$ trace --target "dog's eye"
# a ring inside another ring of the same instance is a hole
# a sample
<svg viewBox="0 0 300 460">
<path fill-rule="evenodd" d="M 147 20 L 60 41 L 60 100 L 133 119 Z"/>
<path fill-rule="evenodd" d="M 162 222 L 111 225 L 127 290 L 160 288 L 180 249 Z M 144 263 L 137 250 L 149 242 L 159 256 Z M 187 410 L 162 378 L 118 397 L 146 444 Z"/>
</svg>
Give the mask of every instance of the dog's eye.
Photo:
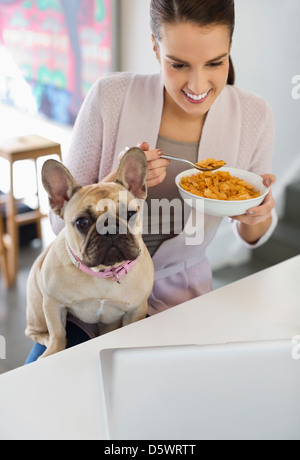
<svg viewBox="0 0 300 460">
<path fill-rule="evenodd" d="M 133 216 L 137 214 L 137 211 L 135 210 L 131 210 L 133 211 L 128 211 L 127 214 L 127 220 L 129 221 Z"/>
<path fill-rule="evenodd" d="M 91 224 L 90 220 L 88 218 L 82 217 L 80 218 L 78 218 L 75 223 L 76 227 L 79 231 L 84 232 L 88 230 L 90 228 Z"/>
</svg>

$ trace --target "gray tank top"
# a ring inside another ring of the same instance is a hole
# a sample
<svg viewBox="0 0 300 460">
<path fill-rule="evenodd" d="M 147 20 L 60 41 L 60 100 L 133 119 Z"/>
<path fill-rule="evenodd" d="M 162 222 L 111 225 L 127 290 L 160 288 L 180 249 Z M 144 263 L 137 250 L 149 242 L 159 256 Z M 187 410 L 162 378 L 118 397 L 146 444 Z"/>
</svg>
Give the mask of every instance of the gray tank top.
<svg viewBox="0 0 300 460">
<path fill-rule="evenodd" d="M 167 171 L 167 175 L 163 183 L 148 189 L 148 195 L 146 200 L 146 204 L 144 216 L 144 223 L 143 239 L 152 257 L 159 247 L 164 241 L 173 237 L 180 233 L 183 229 L 184 225 L 184 215 L 188 215 L 184 211 L 184 205 L 177 188 L 175 184 L 175 176 L 190 167 L 186 164 L 174 161 L 170 161 Z M 156 148 L 161 150 L 166 154 L 183 158 L 197 163 L 199 143 L 191 143 L 179 142 L 160 136 L 159 135 Z M 170 213 L 167 205 L 168 212 L 164 212 L 163 207 L 158 204 L 165 197 L 169 202 L 176 198 L 181 201 L 182 214 L 173 211 L 172 207 Z M 148 226 L 146 219 L 148 213 Z"/>
</svg>

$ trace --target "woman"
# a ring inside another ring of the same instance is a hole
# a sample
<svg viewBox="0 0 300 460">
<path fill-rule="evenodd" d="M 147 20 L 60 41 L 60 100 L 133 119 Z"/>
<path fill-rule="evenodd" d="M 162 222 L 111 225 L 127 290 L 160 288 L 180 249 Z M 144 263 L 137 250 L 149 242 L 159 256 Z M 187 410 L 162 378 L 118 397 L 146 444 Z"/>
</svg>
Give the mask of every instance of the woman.
<svg viewBox="0 0 300 460">
<path fill-rule="evenodd" d="M 81 185 L 113 180 L 118 163 L 119 153 L 126 146 L 140 145 L 146 152 L 149 167 L 148 180 L 148 209 L 154 199 L 167 198 L 171 200 L 179 197 L 174 181 L 175 176 L 187 167 L 161 158 L 161 152 L 189 159 L 194 162 L 209 157 L 225 160 L 228 165 L 249 170 L 264 176 L 264 183 L 269 186 L 275 182 L 275 177 L 269 173 L 273 146 L 273 121 L 270 109 L 262 99 L 234 87 L 234 71 L 230 56 L 235 18 L 233 0 L 152 0 L 150 10 L 153 48 L 161 69 L 161 75 L 137 75 L 126 73 L 116 74 L 102 78 L 94 85 L 84 102 L 76 122 L 70 150 L 66 165 Z M 153 258 L 156 273 L 153 292 L 149 300 L 149 316 L 197 296 L 207 293 L 212 289 L 212 277 L 205 251 L 217 231 L 221 218 L 204 216 L 204 238 L 202 244 L 187 246 L 185 230 L 176 236 L 174 232 L 144 235 L 144 239 Z M 236 234 L 250 247 L 256 247 L 268 239 L 276 224 L 275 204 L 271 191 L 261 206 L 249 210 L 247 215 L 238 216 L 233 220 Z M 52 216 L 53 229 L 57 234 L 63 224 Z M 178 217 L 174 216 L 172 226 L 176 226 Z"/>
</svg>

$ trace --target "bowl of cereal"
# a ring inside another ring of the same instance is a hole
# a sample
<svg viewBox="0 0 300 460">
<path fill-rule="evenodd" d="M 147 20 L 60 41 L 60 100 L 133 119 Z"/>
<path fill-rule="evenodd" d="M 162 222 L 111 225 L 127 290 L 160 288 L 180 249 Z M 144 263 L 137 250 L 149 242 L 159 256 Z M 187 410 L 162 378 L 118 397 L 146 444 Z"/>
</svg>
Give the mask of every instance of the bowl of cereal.
<svg viewBox="0 0 300 460">
<path fill-rule="evenodd" d="M 270 189 L 264 185 L 262 177 L 254 173 L 240 169 L 227 167 L 223 167 L 217 171 L 199 172 L 194 169 L 187 170 L 177 175 L 175 182 L 179 190 L 179 192 L 186 204 L 212 216 L 225 217 L 231 217 L 245 214 L 251 208 L 259 206 L 264 200 Z"/>
</svg>

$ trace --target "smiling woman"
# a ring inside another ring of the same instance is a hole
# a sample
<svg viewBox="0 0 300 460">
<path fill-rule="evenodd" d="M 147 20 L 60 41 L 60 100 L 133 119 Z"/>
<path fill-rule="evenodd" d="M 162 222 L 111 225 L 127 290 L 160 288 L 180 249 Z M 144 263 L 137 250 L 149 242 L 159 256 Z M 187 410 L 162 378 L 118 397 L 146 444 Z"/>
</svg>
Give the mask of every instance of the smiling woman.
<svg viewBox="0 0 300 460">
<path fill-rule="evenodd" d="M 225 86 L 234 84 L 234 70 L 230 55 L 231 45 L 235 24 L 234 1 L 214 1 L 201 0 L 197 2 L 190 0 L 182 2 L 174 1 L 153 0 L 151 4 L 150 11 L 153 48 L 160 65 L 165 87 L 165 101 L 160 134 L 164 136 L 178 141 L 199 142 L 206 117 L 210 109 Z"/>
<path fill-rule="evenodd" d="M 197 123 L 198 129 L 193 128 L 193 136 L 188 139 L 176 139 L 193 142 L 199 142 L 203 126 L 208 112 L 227 83 L 229 70 L 229 57 L 231 42 L 227 26 L 219 25 L 201 27 L 188 23 L 182 23 L 173 25 L 166 24 L 161 27 L 162 37 L 159 42 L 153 37 L 154 50 L 161 67 L 162 76 L 165 86 L 165 103 L 162 121 L 161 134 L 166 137 L 170 138 L 174 123 L 174 113 L 181 124 L 180 137 L 185 130 L 190 131 L 190 123 Z"/>
<path fill-rule="evenodd" d="M 148 167 L 146 179 L 148 194 L 145 208 L 152 211 L 152 203 L 168 200 L 169 204 L 181 199 L 174 178 L 186 168 L 180 162 L 163 159 L 162 154 L 183 158 L 195 163 L 210 157 L 224 160 L 229 167 L 250 171 L 262 177 L 269 188 L 276 178 L 269 174 L 273 148 L 273 119 L 271 110 L 262 98 L 239 89 L 234 84 L 234 73 L 230 55 L 235 23 L 234 0 L 151 0 L 150 7 L 153 49 L 160 65 L 160 73 L 153 75 L 122 73 L 107 76 L 98 80 L 88 94 L 78 115 L 66 164 L 78 183 L 83 185 L 114 181 L 121 152 L 128 146 L 138 145 L 145 153 Z M 155 269 L 155 279 L 153 291 L 148 301 L 148 315 L 155 314 L 208 292 L 212 289 L 212 276 L 206 252 L 218 229 L 221 218 L 206 214 L 199 219 L 196 210 L 170 215 L 170 234 L 164 234 L 162 214 L 159 208 L 157 212 L 148 214 L 148 222 L 151 234 L 144 230 L 143 239 L 152 257 Z M 234 216 L 233 227 L 238 238 L 248 247 L 254 248 L 264 243 L 271 235 L 276 225 L 275 202 L 270 191 L 261 205 L 248 210 L 247 214 Z M 203 236 L 195 245 L 189 243 L 198 236 L 197 227 L 186 243 L 188 231 L 194 221 L 201 221 L 204 227 Z M 52 217 L 53 228 L 57 234 L 62 228 L 62 223 Z"/>
<path fill-rule="evenodd" d="M 234 86 L 234 72 L 230 57 L 231 47 L 235 25 L 235 6 L 233 0 L 151 0 L 150 9 L 153 48 L 162 70 L 158 75 L 117 74 L 98 80 L 85 100 L 77 120 L 67 162 L 69 168 L 81 184 L 114 180 L 120 152 L 127 146 L 138 145 L 145 151 L 148 162 L 146 209 L 152 210 L 151 204 L 157 200 L 167 199 L 171 203 L 175 198 L 180 199 L 174 178 L 185 168 L 160 157 L 162 153 L 186 159 L 195 163 L 212 155 L 225 161 L 228 166 L 248 170 L 260 175 L 271 184 L 275 181 L 274 176 L 269 175 L 273 145 L 273 123 L 271 110 L 261 98 L 245 92 Z M 149 300 L 149 314 L 153 314 L 211 290 L 211 273 L 205 253 L 219 226 L 220 219 L 205 215 L 204 236 L 202 244 L 187 247 L 185 233 L 193 216 L 189 214 L 171 216 L 169 235 L 163 234 L 162 215 L 147 214 L 148 228 L 144 229 L 143 238 L 153 258 L 156 271 L 156 280 L 152 295 Z M 276 225 L 276 217 L 273 210 L 275 203 L 270 192 L 261 206 L 250 209 L 247 215 L 235 216 L 237 233 L 246 245 L 256 247 L 268 239 Z M 54 228 L 57 232 L 62 227 L 53 219 Z M 149 233 L 149 226 L 156 231 Z M 175 232 L 180 226 L 182 233 Z"/>
</svg>

